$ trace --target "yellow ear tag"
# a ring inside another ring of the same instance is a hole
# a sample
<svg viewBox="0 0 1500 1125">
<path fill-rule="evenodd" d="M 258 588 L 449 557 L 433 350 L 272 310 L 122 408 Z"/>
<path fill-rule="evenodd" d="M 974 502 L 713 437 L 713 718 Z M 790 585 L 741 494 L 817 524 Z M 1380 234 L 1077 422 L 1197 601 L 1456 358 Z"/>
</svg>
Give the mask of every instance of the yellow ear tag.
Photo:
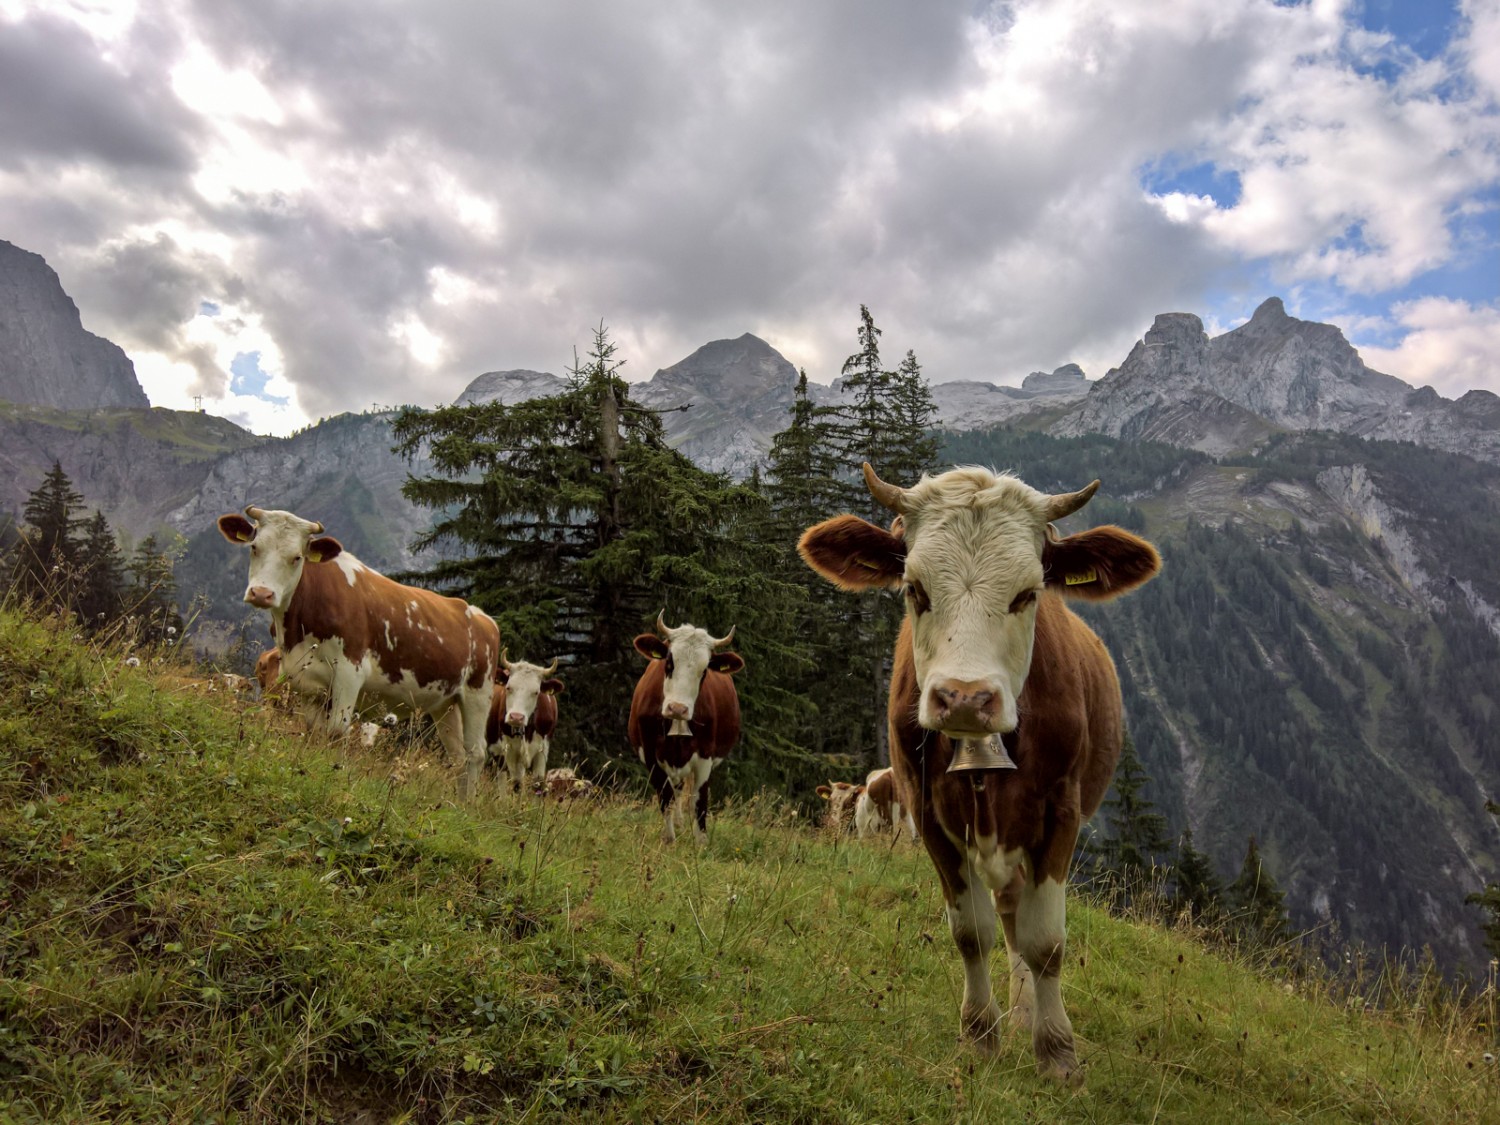
<svg viewBox="0 0 1500 1125">
<path fill-rule="evenodd" d="M 253 537 L 253 533 L 247 533 L 242 530 L 236 532 L 236 540 L 243 542 L 249 542 Z"/>
<path fill-rule="evenodd" d="M 1065 577 L 1065 585 L 1069 586 L 1092 583 L 1098 580 L 1097 571 L 1092 567 L 1080 573 L 1074 574 L 1070 574 Z"/>
<path fill-rule="evenodd" d="M 322 561 L 322 556 L 318 551 L 308 550 L 306 554 L 307 561 L 315 563 Z"/>
<path fill-rule="evenodd" d="M 867 569 L 874 570 L 880 569 L 879 564 L 871 562 L 861 558 L 856 560 L 859 565 Z"/>
</svg>

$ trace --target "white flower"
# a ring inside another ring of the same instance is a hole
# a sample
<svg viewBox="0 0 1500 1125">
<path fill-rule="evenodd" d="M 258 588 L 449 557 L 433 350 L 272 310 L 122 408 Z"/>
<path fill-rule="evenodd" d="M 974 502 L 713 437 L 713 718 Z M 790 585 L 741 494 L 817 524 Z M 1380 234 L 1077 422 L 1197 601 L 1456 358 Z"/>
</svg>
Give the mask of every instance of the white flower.
<svg viewBox="0 0 1500 1125">
<path fill-rule="evenodd" d="M 125 661 L 126 666 L 131 667 L 137 667 L 141 664 L 139 658 L 135 656 L 130 656 Z"/>
</svg>

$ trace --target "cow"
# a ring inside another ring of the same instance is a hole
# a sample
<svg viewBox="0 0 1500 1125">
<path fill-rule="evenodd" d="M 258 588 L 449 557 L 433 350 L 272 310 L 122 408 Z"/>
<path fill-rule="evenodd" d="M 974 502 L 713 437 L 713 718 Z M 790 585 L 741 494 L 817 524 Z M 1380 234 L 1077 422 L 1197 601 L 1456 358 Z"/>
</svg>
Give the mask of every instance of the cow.
<svg viewBox="0 0 1500 1125">
<path fill-rule="evenodd" d="M 654 632 L 636 636 L 633 647 L 650 660 L 635 689 L 628 724 L 628 738 L 639 759 L 646 765 L 663 814 L 663 843 L 672 844 L 676 837 L 674 797 L 678 788 L 686 795 L 696 792 L 696 837 L 699 844 L 706 842 L 706 821 L 712 769 L 734 748 L 741 734 L 739 702 L 732 676 L 743 669 L 746 662 L 733 651 L 720 651 L 732 641 L 734 629 L 722 638 L 713 638 L 706 630 L 687 624 L 669 628 L 659 613 Z"/>
<path fill-rule="evenodd" d="M 262 652 L 257 659 L 255 670 L 255 677 L 262 699 L 271 693 L 279 684 L 281 672 L 281 655 L 278 649 L 272 648 Z"/>
<path fill-rule="evenodd" d="M 348 731 L 363 695 L 393 711 L 432 715 L 453 764 L 464 766 L 459 790 L 464 798 L 473 797 L 486 755 L 485 731 L 500 646 L 498 626 L 486 613 L 460 599 L 397 583 L 364 565 L 325 532 L 323 525 L 288 512 L 247 507 L 244 514 L 225 514 L 216 522 L 229 542 L 250 548 L 249 580 L 243 600 L 268 612 L 284 675 L 299 694 L 321 700 L 321 722 L 332 734 Z"/>
<path fill-rule="evenodd" d="M 864 792 L 865 786 L 843 781 L 831 781 L 826 785 L 819 785 L 816 790 L 817 794 L 828 803 L 822 826 L 839 836 L 854 824 L 854 815 L 857 802 Z"/>
<path fill-rule="evenodd" d="M 858 788 L 853 815 L 856 834 L 861 838 L 904 826 L 911 840 L 916 842 L 918 835 L 911 809 L 904 806 L 898 795 L 893 768 L 886 767 L 869 772 L 864 784 Z"/>
<path fill-rule="evenodd" d="M 547 770 L 543 779 L 533 786 L 536 795 L 557 800 L 567 800 L 597 797 L 600 791 L 593 781 L 579 777 L 572 768 L 562 767 Z"/>
<path fill-rule="evenodd" d="M 511 779 L 513 791 L 519 793 L 528 772 L 536 784 L 545 780 L 550 742 L 558 717 L 557 695 L 564 690 L 563 682 L 553 677 L 559 663 L 555 660 L 546 668 L 526 662 L 510 662 L 503 648 L 486 727 L 486 742 L 491 754 L 502 759 Z"/>
<path fill-rule="evenodd" d="M 988 962 L 999 912 L 1010 968 L 1010 1010 L 1017 1025 L 1029 1027 L 1038 1070 L 1051 1079 L 1074 1080 L 1079 1064 L 1059 985 L 1065 950 L 1064 887 L 1080 824 L 1101 804 L 1123 744 L 1122 701 L 1116 670 L 1100 639 L 1064 604 L 1065 597 L 1107 600 L 1149 581 L 1161 567 L 1154 546 L 1122 529 L 1105 526 L 1062 537 L 1052 525 L 1085 505 L 1100 485 L 1097 480 L 1075 493 L 1045 495 L 1013 476 L 979 468 L 957 468 L 904 488 L 884 482 L 867 463 L 862 469 L 870 495 L 902 519 L 890 531 L 852 515 L 841 515 L 805 530 L 798 551 L 815 572 L 845 591 L 884 589 L 902 592 L 906 613 L 895 646 L 888 703 L 891 761 L 898 792 L 911 795 L 920 835 L 941 881 L 950 929 L 965 968 L 959 1030 L 988 1055 L 998 1050 L 1002 1014 L 993 997 Z M 960 749 L 966 763 L 995 768 L 948 772 Z"/>
</svg>

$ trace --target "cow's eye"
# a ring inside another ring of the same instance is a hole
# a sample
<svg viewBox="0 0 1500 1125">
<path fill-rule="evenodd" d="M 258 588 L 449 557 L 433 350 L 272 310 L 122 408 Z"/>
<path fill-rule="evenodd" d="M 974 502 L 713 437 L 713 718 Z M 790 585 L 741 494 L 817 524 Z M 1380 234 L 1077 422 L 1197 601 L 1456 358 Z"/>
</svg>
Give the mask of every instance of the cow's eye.
<svg viewBox="0 0 1500 1125">
<path fill-rule="evenodd" d="M 671 654 L 669 653 L 664 662 L 664 670 L 667 676 L 671 676 L 674 672 L 675 668 L 675 663 Z"/>
<path fill-rule="evenodd" d="M 912 613 L 918 617 L 930 608 L 930 600 L 925 589 L 918 580 L 908 580 L 903 587 L 903 593 Z"/>
<path fill-rule="evenodd" d="M 1033 588 L 1023 591 L 1014 598 L 1009 608 L 1009 612 L 1013 614 L 1021 612 L 1036 601 L 1036 592 Z"/>
</svg>

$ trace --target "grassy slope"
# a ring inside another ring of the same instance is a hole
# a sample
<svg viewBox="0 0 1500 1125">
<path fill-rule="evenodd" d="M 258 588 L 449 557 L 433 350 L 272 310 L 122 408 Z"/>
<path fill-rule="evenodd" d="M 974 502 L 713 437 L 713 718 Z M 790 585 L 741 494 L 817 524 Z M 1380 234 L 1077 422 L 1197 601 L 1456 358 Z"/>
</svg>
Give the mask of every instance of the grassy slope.
<svg viewBox="0 0 1500 1125">
<path fill-rule="evenodd" d="M 707 848 L 660 846 L 656 815 L 626 798 L 562 807 L 485 796 L 467 809 L 453 805 L 449 780 L 421 754 L 356 758 L 282 730 L 275 716 L 192 687 L 164 667 L 128 668 L 113 654 L 0 611 L 0 865 L 5 903 L 0 941 L 0 1120 L 419 1120 L 476 1119 L 705 1120 L 1482 1121 L 1500 1089 L 1477 1035 L 1421 1014 L 1392 1018 L 1292 993 L 1171 934 L 1074 906 L 1065 989 L 1088 1072 L 1083 1089 L 1059 1089 L 1035 1078 L 1028 1045 L 1014 1038 L 999 1059 L 985 1063 L 954 1042 L 960 975 L 926 857 L 910 846 L 821 840 L 768 801 L 721 812 Z"/>
</svg>

